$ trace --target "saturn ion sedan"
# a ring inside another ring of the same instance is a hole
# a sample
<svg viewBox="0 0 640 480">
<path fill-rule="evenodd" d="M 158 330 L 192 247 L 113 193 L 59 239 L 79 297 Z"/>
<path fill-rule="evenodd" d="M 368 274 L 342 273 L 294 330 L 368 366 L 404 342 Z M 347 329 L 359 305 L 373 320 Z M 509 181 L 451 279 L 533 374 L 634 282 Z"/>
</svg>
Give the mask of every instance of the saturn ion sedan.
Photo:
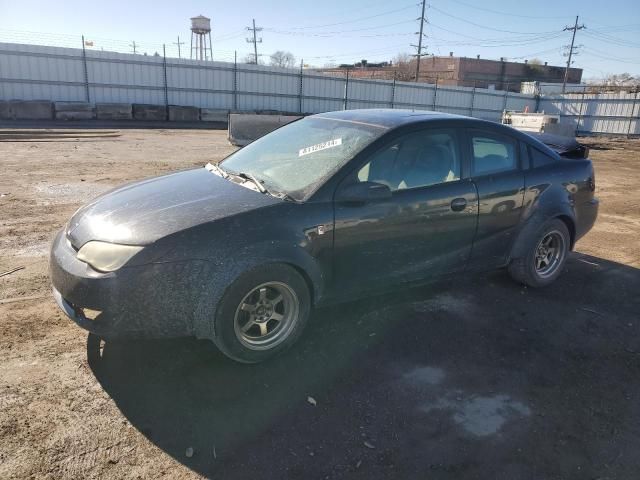
<svg viewBox="0 0 640 480">
<path fill-rule="evenodd" d="M 283 351 L 300 337 L 314 307 L 452 275 L 506 267 L 515 280 L 536 288 L 556 280 L 574 243 L 593 226 L 598 210 L 593 165 L 587 158 L 565 158 L 529 135 L 492 122 L 441 113 L 394 110 L 356 110 L 312 115 L 283 127 L 259 139 L 216 164 L 128 184 L 103 195 L 78 210 L 54 241 L 49 259 L 55 301 L 75 323 L 103 338 L 126 335 L 147 336 L 193 336 L 212 340 L 224 354 L 240 362 L 257 363 Z"/>
</svg>

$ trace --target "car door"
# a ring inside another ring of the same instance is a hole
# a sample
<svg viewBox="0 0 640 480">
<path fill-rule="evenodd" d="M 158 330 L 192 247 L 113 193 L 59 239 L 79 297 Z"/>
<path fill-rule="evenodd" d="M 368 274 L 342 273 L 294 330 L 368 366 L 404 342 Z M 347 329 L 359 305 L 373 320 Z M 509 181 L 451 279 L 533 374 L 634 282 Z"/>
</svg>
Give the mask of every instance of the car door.
<svg viewBox="0 0 640 480">
<path fill-rule="evenodd" d="M 521 164 L 518 141 L 510 136 L 489 130 L 469 129 L 467 133 L 467 147 L 470 153 L 471 163 L 471 177 L 477 188 L 479 200 L 479 210 L 477 231 L 468 268 L 475 270 L 490 269 L 504 265 L 515 235 L 522 211 L 524 195 L 524 174 Z"/>
<path fill-rule="evenodd" d="M 343 293 L 432 277 L 464 269 L 469 256 L 476 226 L 477 208 L 477 193 L 472 182 L 461 179 L 462 152 L 459 133 L 453 129 L 421 129 L 392 140 L 363 162 L 343 181 L 336 194 L 334 244 L 334 285 Z M 340 189 L 355 182 L 373 182 L 385 184 L 392 190 L 390 198 L 357 203 L 340 201 Z"/>
</svg>

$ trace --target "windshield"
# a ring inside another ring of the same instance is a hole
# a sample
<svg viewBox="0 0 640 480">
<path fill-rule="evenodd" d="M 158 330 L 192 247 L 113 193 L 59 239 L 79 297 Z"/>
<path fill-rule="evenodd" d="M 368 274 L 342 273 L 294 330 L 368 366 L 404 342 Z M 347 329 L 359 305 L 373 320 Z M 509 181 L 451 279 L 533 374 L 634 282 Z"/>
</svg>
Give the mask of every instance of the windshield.
<svg viewBox="0 0 640 480">
<path fill-rule="evenodd" d="M 280 128 L 244 147 L 225 159 L 220 165 L 226 171 L 232 174 L 247 174 L 264 183 L 268 190 L 281 192 L 298 201 L 305 200 L 328 178 L 367 145 L 384 133 L 385 127 L 338 120 L 314 117 L 308 117 Z"/>
</svg>

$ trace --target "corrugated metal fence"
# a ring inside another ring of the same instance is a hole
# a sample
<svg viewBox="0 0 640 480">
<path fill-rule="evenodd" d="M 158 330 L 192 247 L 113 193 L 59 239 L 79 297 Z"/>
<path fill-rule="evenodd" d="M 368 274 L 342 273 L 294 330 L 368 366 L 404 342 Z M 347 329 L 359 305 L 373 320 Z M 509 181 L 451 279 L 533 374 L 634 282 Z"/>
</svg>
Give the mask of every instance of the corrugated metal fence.
<svg viewBox="0 0 640 480">
<path fill-rule="evenodd" d="M 640 134 L 639 107 L 635 97 L 606 98 L 602 95 L 569 95 L 559 98 L 548 98 L 503 91 L 357 78 L 325 76 L 297 70 L 223 62 L 213 62 L 56 47 L 0 43 L 0 99 L 79 101 L 95 103 L 137 103 L 181 105 L 242 111 L 265 110 L 311 113 L 344 109 L 369 108 L 408 108 L 436 110 L 499 121 L 503 110 L 544 110 L 551 113 L 557 112 L 575 122 L 580 131 L 634 134 Z"/>
<path fill-rule="evenodd" d="M 628 135 L 640 135 L 640 94 L 627 92 L 593 94 L 585 92 L 581 93 L 574 93 L 556 96 L 545 96 L 540 98 L 538 110 L 547 113 L 561 114 L 563 122 L 572 122 L 578 133 L 606 133 Z"/>
</svg>

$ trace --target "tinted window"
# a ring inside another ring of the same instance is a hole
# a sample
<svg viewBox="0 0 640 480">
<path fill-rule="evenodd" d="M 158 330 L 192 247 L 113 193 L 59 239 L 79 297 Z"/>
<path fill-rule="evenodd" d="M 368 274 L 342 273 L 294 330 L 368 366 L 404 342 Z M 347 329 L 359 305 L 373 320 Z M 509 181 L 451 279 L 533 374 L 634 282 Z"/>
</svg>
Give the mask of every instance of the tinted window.
<svg viewBox="0 0 640 480">
<path fill-rule="evenodd" d="M 556 160 L 548 155 L 540 151 L 533 147 L 529 147 L 529 157 L 531 161 L 532 168 L 534 168 L 550 164 L 555 163 Z"/>
<path fill-rule="evenodd" d="M 499 137 L 495 137 L 487 135 L 472 135 L 473 153 L 473 171 L 477 175 L 513 170 L 517 168 L 517 162 L 515 142 Z"/>
<path fill-rule="evenodd" d="M 392 191 L 427 186 L 460 179 L 460 157 L 455 135 L 449 130 L 433 130 L 412 133 L 398 139 L 372 156 L 371 160 L 358 171 L 358 179 L 362 181 L 372 181 L 388 185 Z"/>
</svg>

